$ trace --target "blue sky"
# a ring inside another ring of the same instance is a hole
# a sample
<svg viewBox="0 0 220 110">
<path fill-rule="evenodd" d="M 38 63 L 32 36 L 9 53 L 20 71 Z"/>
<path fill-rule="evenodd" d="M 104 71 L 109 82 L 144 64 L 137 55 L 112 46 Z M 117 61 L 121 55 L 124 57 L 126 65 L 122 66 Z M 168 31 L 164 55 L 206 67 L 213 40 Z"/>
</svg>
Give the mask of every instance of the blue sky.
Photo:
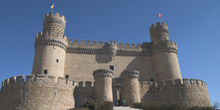
<svg viewBox="0 0 220 110">
<path fill-rule="evenodd" d="M 169 38 L 177 43 L 179 52 L 178 57 L 183 78 L 190 78 L 201 79 L 207 83 L 210 96 L 212 103 L 216 101 L 220 103 L 220 79 L 219 81 L 220 73 L 220 25 L 220 0 L 183 0 L 185 1 L 177 0 L 64 0 L 1 0 L 0 3 L 0 31 L 0 82 L 10 77 L 14 76 L 31 74 L 34 55 L 34 39 L 36 34 L 42 31 L 44 15 L 47 13 L 51 12 L 50 6 L 54 3 L 54 12 L 59 12 L 65 16 L 67 20 L 65 35 L 70 39 L 78 39 L 104 41 L 108 41 L 112 40 L 117 42 L 141 44 L 144 42 L 150 42 L 149 26 L 157 22 L 161 22 L 161 19 L 157 17 L 157 13 L 161 13 L 164 21 L 169 25 Z"/>
</svg>

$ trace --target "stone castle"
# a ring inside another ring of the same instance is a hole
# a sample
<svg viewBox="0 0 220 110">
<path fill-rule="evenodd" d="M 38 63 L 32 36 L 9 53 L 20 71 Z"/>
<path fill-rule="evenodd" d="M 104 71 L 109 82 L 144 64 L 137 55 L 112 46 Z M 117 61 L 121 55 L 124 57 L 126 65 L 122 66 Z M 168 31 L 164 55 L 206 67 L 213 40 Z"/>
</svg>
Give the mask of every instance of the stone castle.
<svg viewBox="0 0 220 110">
<path fill-rule="evenodd" d="M 35 53 L 32 74 L 25 77 L 23 75 L 15 77 L 12 77 L 3 81 L 0 92 L 0 110 L 66 110 L 72 108 L 79 107 L 89 100 L 109 101 L 114 103 L 115 106 L 118 100 L 123 98 L 127 106 L 132 106 L 133 103 L 176 103 L 188 106 L 211 106 L 209 95 L 206 83 L 198 79 L 192 79 L 182 78 L 177 55 L 178 52 L 176 43 L 169 40 L 168 27 L 166 23 L 158 23 L 152 25 L 149 30 L 150 32 L 151 42 L 144 42 L 141 44 L 129 44 L 119 43 L 112 41 L 109 42 L 95 41 L 74 40 L 73 42 L 64 35 L 66 20 L 64 16 L 57 13 L 50 13 L 45 15 L 45 18 L 43 24 L 43 32 L 37 33 L 35 40 Z"/>
</svg>

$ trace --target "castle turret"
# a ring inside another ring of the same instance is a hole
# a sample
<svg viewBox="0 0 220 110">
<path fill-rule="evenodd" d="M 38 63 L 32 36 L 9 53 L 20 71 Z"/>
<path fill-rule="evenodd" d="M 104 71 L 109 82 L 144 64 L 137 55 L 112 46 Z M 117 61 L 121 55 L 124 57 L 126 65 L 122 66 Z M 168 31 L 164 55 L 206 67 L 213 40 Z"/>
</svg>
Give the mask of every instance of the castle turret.
<svg viewBox="0 0 220 110">
<path fill-rule="evenodd" d="M 151 40 L 153 44 L 153 49 L 151 53 L 152 55 L 152 63 L 155 75 L 155 80 L 159 80 L 174 79 L 182 79 L 181 74 L 178 59 L 177 54 L 178 52 L 177 47 L 175 42 L 171 41 L 169 41 L 168 31 L 168 27 L 166 23 L 163 22 L 162 25 L 158 22 L 157 22 L 155 27 L 154 23 L 150 28 L 149 31 L 150 29 Z"/>
<path fill-rule="evenodd" d="M 113 71 L 106 69 L 98 69 L 100 70 L 95 70 L 93 73 L 93 74 L 95 81 L 95 99 L 101 101 L 108 101 L 112 102 L 113 101 L 112 88 L 112 83 Z"/>
<path fill-rule="evenodd" d="M 158 42 L 166 40 L 169 40 L 168 29 L 168 25 L 165 23 L 163 21 L 161 26 L 160 23 L 161 22 L 157 22 L 155 27 L 154 23 L 150 28 L 150 33 L 152 43 L 153 42 Z"/>
<path fill-rule="evenodd" d="M 123 90 L 123 97 L 125 100 L 125 104 L 131 106 L 133 106 L 133 103 L 140 103 L 141 100 L 140 99 L 139 83 L 138 78 L 139 78 L 139 74 L 140 74 L 138 71 L 134 70 L 126 70 L 122 72 Z"/>
<path fill-rule="evenodd" d="M 46 15 L 43 23 L 43 31 L 36 35 L 35 44 L 35 54 L 32 72 L 32 74 L 36 75 L 39 74 L 44 74 L 53 75 L 57 77 L 63 77 L 64 75 L 65 55 L 66 55 L 67 39 L 65 35 L 64 37 L 64 33 L 66 22 L 66 20 L 64 16 L 59 14 L 60 13 L 55 13 L 55 16 L 52 12 Z"/>
</svg>

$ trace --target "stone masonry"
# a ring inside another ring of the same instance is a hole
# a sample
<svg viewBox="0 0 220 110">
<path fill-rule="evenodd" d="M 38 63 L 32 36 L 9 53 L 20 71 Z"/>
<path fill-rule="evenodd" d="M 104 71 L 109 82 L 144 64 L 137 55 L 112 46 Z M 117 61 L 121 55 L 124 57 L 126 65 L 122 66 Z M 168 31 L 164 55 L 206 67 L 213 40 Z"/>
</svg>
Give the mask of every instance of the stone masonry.
<svg viewBox="0 0 220 110">
<path fill-rule="evenodd" d="M 86 102 L 90 100 L 107 101 L 113 102 L 116 106 L 119 99 L 124 99 L 126 105 L 131 106 L 135 103 L 155 103 L 159 104 L 168 103 L 176 103 L 188 106 L 211 106 L 209 95 L 206 83 L 203 80 L 182 78 L 177 55 L 178 54 L 177 45 L 174 41 L 169 41 L 168 26 L 165 22 L 153 24 L 149 30 L 150 32 L 151 42 L 144 42 L 141 44 L 120 43 L 112 41 L 108 42 L 83 40 L 73 40 L 69 39 L 65 36 L 66 18 L 58 13 L 50 13 L 45 15 L 43 26 L 43 31 L 38 33 L 35 38 L 35 53 L 32 74 L 25 77 L 23 76 L 12 77 L 2 82 L 0 93 L 0 105 L 2 110 L 66 110 L 72 108 L 77 108 L 81 106 Z"/>
</svg>

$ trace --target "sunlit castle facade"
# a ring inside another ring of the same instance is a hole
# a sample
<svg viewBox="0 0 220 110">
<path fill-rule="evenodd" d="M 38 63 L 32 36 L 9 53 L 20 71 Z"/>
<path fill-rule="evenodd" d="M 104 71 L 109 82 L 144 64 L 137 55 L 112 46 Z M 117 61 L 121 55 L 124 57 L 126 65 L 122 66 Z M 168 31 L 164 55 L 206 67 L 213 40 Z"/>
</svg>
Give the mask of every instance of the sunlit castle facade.
<svg viewBox="0 0 220 110">
<path fill-rule="evenodd" d="M 176 103 L 188 106 L 201 106 L 199 107 L 211 106 L 208 90 L 205 82 L 198 79 L 192 79 L 182 78 L 177 55 L 178 53 L 177 44 L 169 39 L 168 28 L 167 24 L 163 22 L 151 25 L 149 30 L 150 32 L 151 42 L 144 42 L 141 44 L 118 43 L 113 41 L 107 42 L 98 41 L 72 40 L 67 38 L 64 34 L 66 23 L 66 18 L 58 13 L 50 13 L 45 15 L 43 26 L 43 31 L 37 34 L 35 40 L 35 53 L 32 74 L 25 76 L 21 75 L 21 76 L 12 77 L 3 81 L 0 93 L 0 109 L 5 110 L 64 110 L 72 108 L 79 107 L 89 100 L 109 101 L 116 105 L 118 100 L 123 98 L 125 101 L 127 106 L 132 106 L 133 103 L 156 103 L 160 104 L 165 103 Z"/>
</svg>

